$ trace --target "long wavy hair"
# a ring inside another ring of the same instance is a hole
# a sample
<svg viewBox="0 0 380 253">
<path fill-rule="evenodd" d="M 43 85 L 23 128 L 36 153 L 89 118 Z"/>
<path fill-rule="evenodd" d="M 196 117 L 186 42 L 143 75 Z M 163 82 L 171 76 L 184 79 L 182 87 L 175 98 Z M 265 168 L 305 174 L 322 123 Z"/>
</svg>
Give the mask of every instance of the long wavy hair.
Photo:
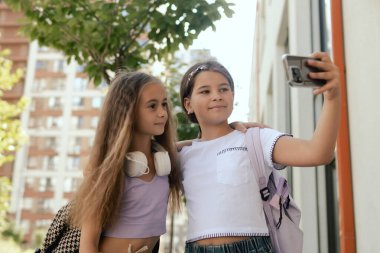
<svg viewBox="0 0 380 253">
<path fill-rule="evenodd" d="M 143 87 L 148 84 L 153 82 L 162 83 L 160 80 L 148 74 L 141 72 L 119 72 L 111 83 L 103 105 L 89 161 L 85 169 L 83 181 L 78 190 L 73 201 L 72 211 L 70 217 L 70 221 L 71 225 L 80 227 L 87 218 L 91 217 L 97 229 L 102 229 L 108 224 L 112 224 L 116 217 L 120 206 L 119 204 L 123 194 L 125 181 L 125 175 L 123 171 L 125 164 L 125 154 L 128 152 L 134 130 L 134 122 L 136 122 L 136 106 Z M 176 160 L 175 136 L 175 127 L 169 106 L 168 108 L 168 118 L 163 135 L 155 136 L 152 138 L 159 143 L 168 151 L 171 161 L 172 168 L 169 177 L 170 192 L 169 197 L 170 205 L 174 211 L 180 207 L 180 175 Z"/>
</svg>

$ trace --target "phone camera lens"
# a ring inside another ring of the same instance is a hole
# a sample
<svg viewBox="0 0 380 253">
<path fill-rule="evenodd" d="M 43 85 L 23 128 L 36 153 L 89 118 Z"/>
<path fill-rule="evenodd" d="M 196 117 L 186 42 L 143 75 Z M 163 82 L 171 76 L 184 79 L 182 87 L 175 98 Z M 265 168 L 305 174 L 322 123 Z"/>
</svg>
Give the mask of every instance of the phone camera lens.
<svg viewBox="0 0 380 253">
<path fill-rule="evenodd" d="M 301 71 L 300 70 L 298 67 L 292 66 L 291 69 L 291 71 L 294 82 L 301 83 L 302 83 Z"/>
</svg>

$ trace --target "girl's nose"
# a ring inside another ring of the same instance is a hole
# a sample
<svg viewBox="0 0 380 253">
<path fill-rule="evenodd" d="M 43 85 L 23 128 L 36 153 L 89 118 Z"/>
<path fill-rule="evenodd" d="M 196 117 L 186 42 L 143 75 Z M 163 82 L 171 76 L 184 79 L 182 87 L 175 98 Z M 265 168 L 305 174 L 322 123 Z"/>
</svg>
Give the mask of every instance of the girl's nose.
<svg viewBox="0 0 380 253">
<path fill-rule="evenodd" d="M 219 92 L 214 92 L 212 98 L 212 100 L 217 101 L 217 100 L 221 100 L 221 96 Z"/>
<path fill-rule="evenodd" d="M 167 112 L 165 107 L 161 106 L 158 111 L 158 113 L 159 117 L 163 117 L 167 115 Z"/>
</svg>

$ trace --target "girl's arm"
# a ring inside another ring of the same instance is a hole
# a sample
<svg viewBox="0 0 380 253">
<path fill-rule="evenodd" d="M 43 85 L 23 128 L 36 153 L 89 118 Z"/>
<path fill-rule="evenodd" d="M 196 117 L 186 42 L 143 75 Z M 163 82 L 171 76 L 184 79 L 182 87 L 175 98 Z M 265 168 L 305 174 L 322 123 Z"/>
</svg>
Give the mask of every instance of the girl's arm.
<svg viewBox="0 0 380 253">
<path fill-rule="evenodd" d="M 100 230 L 96 229 L 94 225 L 94 221 L 93 223 L 90 218 L 82 225 L 81 230 L 80 245 L 79 252 L 82 253 L 98 253 L 99 240 L 100 236 Z"/>
<path fill-rule="evenodd" d="M 273 156 L 273 160 L 275 163 L 293 166 L 312 166 L 330 163 L 333 158 L 338 131 L 340 118 L 340 100 L 339 87 L 340 83 L 339 74 L 339 70 L 336 65 L 333 64 L 327 53 L 322 53 L 320 52 L 312 54 L 312 57 L 320 58 L 322 61 L 310 61 L 308 64 L 324 71 L 316 73 L 310 73 L 310 77 L 316 79 L 323 79 L 327 81 L 325 85 L 313 91 L 315 95 L 323 93 L 324 97 L 324 101 L 322 111 L 312 138 L 311 140 L 305 140 L 288 137 L 281 137 L 277 142 L 274 148 Z"/>
<path fill-rule="evenodd" d="M 263 128 L 270 128 L 270 127 L 266 125 L 261 123 L 251 122 L 245 122 L 235 121 L 231 123 L 230 122 L 230 127 L 234 129 L 244 133 L 246 132 L 248 128 L 258 127 Z M 185 146 L 191 146 L 192 142 L 192 140 L 183 140 L 181 141 L 177 141 L 176 143 L 177 151 L 179 152 Z"/>
<path fill-rule="evenodd" d="M 249 127 L 250 128 L 258 127 L 261 128 L 270 128 L 269 126 L 261 123 L 253 122 L 247 122 L 235 121 L 231 123 L 230 122 L 230 127 L 241 132 L 245 133 Z"/>
</svg>

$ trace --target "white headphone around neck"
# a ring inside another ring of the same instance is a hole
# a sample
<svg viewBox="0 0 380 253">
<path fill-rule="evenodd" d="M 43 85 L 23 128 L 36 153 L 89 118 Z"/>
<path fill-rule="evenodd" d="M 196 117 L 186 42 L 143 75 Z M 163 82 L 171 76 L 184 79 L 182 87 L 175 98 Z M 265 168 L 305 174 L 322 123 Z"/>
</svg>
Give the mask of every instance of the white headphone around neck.
<svg viewBox="0 0 380 253">
<path fill-rule="evenodd" d="M 126 155 L 126 165 L 124 169 L 125 174 L 130 177 L 139 177 L 145 174 L 148 174 L 150 170 L 149 170 L 147 158 L 146 158 L 145 154 L 139 151 L 132 152 L 128 152 Z M 169 155 L 165 148 L 156 142 L 152 142 L 152 148 L 155 152 L 154 153 L 154 163 L 157 176 L 162 176 L 169 175 L 171 170 L 171 164 Z"/>
</svg>

